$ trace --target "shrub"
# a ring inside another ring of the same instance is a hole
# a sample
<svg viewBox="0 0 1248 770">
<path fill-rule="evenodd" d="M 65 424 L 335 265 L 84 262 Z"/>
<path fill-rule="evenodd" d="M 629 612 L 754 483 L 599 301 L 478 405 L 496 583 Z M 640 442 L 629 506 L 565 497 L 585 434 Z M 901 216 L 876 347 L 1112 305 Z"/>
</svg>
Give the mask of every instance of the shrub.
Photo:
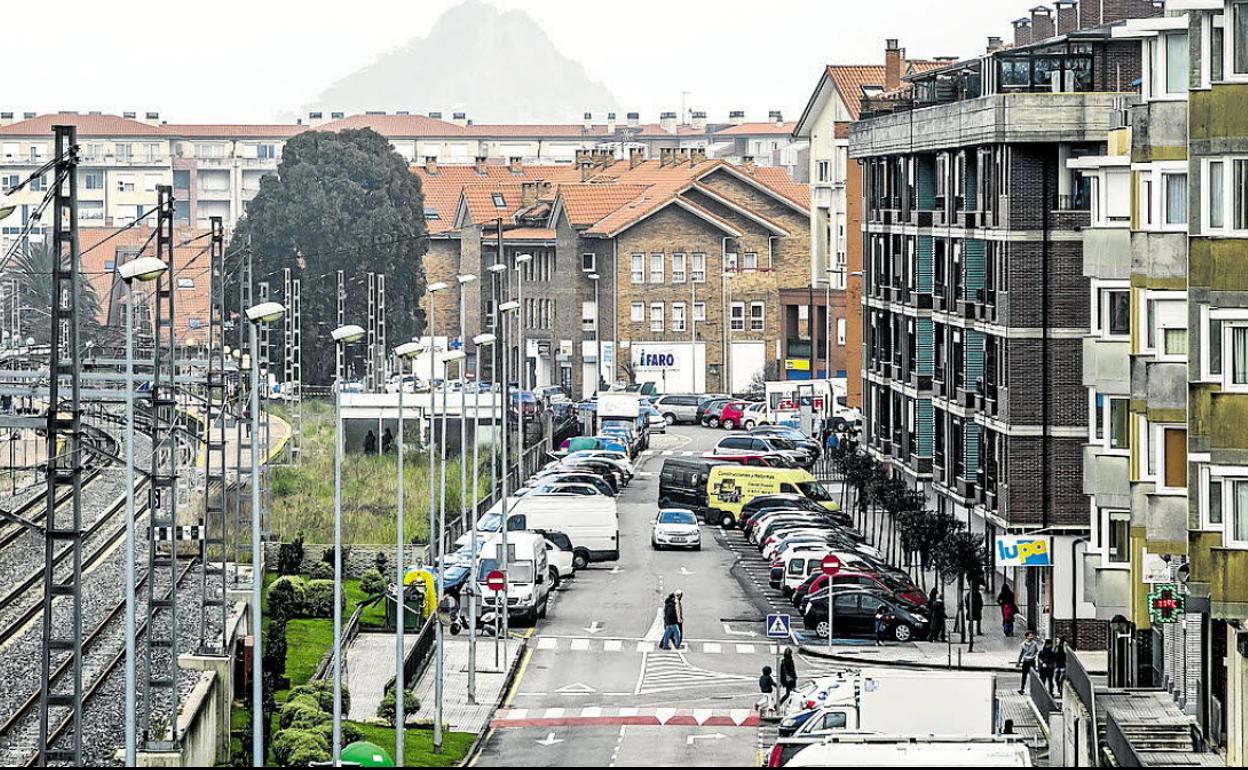
<svg viewBox="0 0 1248 770">
<path fill-rule="evenodd" d="M 376 715 L 392 727 L 396 727 L 396 701 L 394 691 L 394 684 L 391 680 L 378 707 Z M 410 717 L 420 710 L 421 703 L 418 697 L 411 691 L 405 689 L 404 706 L 405 717 Z"/>
<path fill-rule="evenodd" d="M 264 671 L 266 675 L 272 675 L 276 680 L 284 679 L 288 647 L 287 634 L 287 623 L 284 617 L 275 616 L 271 620 L 265 632 L 264 644 L 262 652 Z"/>
<path fill-rule="evenodd" d="M 366 596 L 371 597 L 382 595 L 386 592 L 388 585 L 388 581 L 383 577 L 383 573 L 376 569 L 369 569 L 362 574 L 359 586 L 362 591 Z"/>
<path fill-rule="evenodd" d="M 290 542 L 281 544 L 279 550 L 276 562 L 276 569 L 279 575 L 285 576 L 297 574 L 300 570 L 305 556 L 304 541 L 300 535 Z"/>
<path fill-rule="evenodd" d="M 303 697 L 309 698 L 317 704 L 320 708 L 328 713 L 332 712 L 333 704 L 332 680 L 325 679 L 310 682 L 291 689 L 288 695 L 288 701 L 296 698 Z M 350 701 L 350 691 L 344 684 L 342 691 L 343 712 L 349 711 Z"/>
<path fill-rule="evenodd" d="M 267 590 L 267 611 L 272 619 L 286 620 L 302 614 L 306 599 L 306 581 L 299 577 L 291 575 L 282 577 L 273 582 Z"/>
<path fill-rule="evenodd" d="M 359 727 L 346 721 L 341 722 L 342 744 L 344 747 L 356 741 L 364 740 L 364 735 Z M 315 732 L 322 735 L 328 743 L 332 745 L 332 720 L 316 728 Z"/>
<path fill-rule="evenodd" d="M 274 759 L 278 766 L 289 767 L 308 767 L 314 762 L 325 762 L 330 760 L 330 743 L 319 730 L 310 730 L 288 729 L 280 731 L 275 735 L 271 745 Z"/>
<path fill-rule="evenodd" d="M 311 579 L 327 580 L 332 580 L 334 576 L 334 569 L 332 563 L 322 562 L 315 562 L 309 569 L 308 574 Z"/>
<path fill-rule="evenodd" d="M 303 616 L 310 618 L 324 618 L 331 617 L 333 613 L 334 583 L 332 580 L 318 580 L 308 580 L 305 592 L 305 600 L 303 604 Z M 345 593 L 342 602 L 345 608 Z"/>
<path fill-rule="evenodd" d="M 329 713 L 323 710 L 315 698 L 308 696 L 293 697 L 294 693 L 283 705 L 278 714 L 278 726 L 284 730 L 290 728 L 298 721 L 304 724 L 317 723 L 316 718 L 329 717 Z"/>
</svg>

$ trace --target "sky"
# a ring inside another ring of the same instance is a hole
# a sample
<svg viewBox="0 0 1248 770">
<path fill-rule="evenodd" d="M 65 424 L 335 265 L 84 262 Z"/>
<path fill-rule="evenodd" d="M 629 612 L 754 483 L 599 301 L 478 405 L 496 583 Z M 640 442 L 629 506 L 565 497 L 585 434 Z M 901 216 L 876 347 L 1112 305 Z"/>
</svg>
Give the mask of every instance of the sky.
<svg viewBox="0 0 1248 770">
<path fill-rule="evenodd" d="M 66 110 L 159 111 L 168 122 L 288 122 L 327 85 L 414 37 L 424 37 L 439 14 L 460 0 L 352 0 L 340 13 L 324 13 L 328 5 L 300 0 L 215 0 L 211 3 L 170 3 L 158 8 L 96 0 L 64 0 L 57 6 L 79 22 L 62 26 L 63 41 L 76 53 L 53 58 L 48 10 L 38 3 L 22 3 L 6 9 L 5 26 L 23 33 L 8 36 L 5 57 L 14 73 L 40 74 L 7 79 L 0 96 L 0 109 L 17 112 Z M 745 109 L 750 119 L 764 119 L 772 108 L 797 118 L 827 63 L 882 63 L 884 39 L 898 37 L 912 58 L 981 53 L 989 35 L 1011 36 L 1010 21 L 1024 15 L 1036 0 L 717 0 L 630 0 L 618 4 L 582 0 L 486 0 L 504 10 L 525 10 L 544 27 L 556 46 L 617 95 L 620 111 L 639 111 L 652 122 L 660 110 L 702 109 L 712 121 L 725 119 L 730 109 Z M 439 110 L 443 105 L 412 105 L 415 111 Z M 471 62 L 446 62 L 448 67 L 471 66 Z"/>
</svg>

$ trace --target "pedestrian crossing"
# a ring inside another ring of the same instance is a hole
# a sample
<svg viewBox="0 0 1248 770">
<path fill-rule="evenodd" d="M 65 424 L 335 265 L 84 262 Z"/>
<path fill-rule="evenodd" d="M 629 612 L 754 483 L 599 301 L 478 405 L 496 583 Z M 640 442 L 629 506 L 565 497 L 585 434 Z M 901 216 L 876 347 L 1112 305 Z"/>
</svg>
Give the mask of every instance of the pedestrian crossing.
<svg viewBox="0 0 1248 770">
<path fill-rule="evenodd" d="M 635 639 L 539 636 L 530 643 L 536 651 L 563 652 L 645 654 L 661 654 L 666 653 L 655 642 Z M 775 645 L 766 643 L 750 643 L 721 640 L 717 641 L 687 640 L 679 652 L 713 655 L 774 655 L 776 651 Z"/>
<path fill-rule="evenodd" d="M 756 727 L 759 723 L 759 713 L 747 708 L 728 709 L 682 708 L 601 707 L 592 706 L 579 708 L 505 708 L 497 711 L 490 725 L 497 728 L 550 727 L 606 725 Z"/>
</svg>

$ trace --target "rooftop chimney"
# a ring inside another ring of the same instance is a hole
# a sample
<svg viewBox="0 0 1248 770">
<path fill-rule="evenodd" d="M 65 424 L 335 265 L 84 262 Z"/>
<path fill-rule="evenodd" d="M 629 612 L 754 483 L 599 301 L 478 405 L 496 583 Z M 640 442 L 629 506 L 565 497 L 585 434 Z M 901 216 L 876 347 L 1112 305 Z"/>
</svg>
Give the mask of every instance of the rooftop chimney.
<svg viewBox="0 0 1248 770">
<path fill-rule="evenodd" d="M 432 111 L 428 113 L 428 117 L 432 119 L 438 120 L 442 120 L 443 113 L 439 111 Z"/>
<path fill-rule="evenodd" d="M 593 128 L 593 116 L 591 112 L 585 112 L 583 115 L 583 126 L 584 130 L 589 131 Z"/>
<path fill-rule="evenodd" d="M 36 117 L 36 112 L 23 112 L 23 120 L 30 120 Z"/>
<path fill-rule="evenodd" d="M 424 161 L 424 167 L 427 174 L 432 175 L 438 175 L 438 160 L 437 156 L 425 156 Z"/>
<path fill-rule="evenodd" d="M 327 122 L 324 117 L 324 113 L 319 111 L 312 111 L 308 113 L 308 125 L 315 127 L 321 125 Z"/>
<path fill-rule="evenodd" d="M 745 111 L 741 110 L 733 110 L 729 112 L 728 121 L 731 125 L 739 125 L 745 121 Z"/>
<path fill-rule="evenodd" d="M 690 154 L 688 149 L 682 148 L 675 148 L 673 152 L 672 159 L 673 165 L 678 165 L 689 160 Z"/>
<path fill-rule="evenodd" d="M 578 167 L 580 171 L 580 178 L 581 182 L 586 183 L 592 179 L 594 172 L 594 166 L 592 162 L 587 160 L 578 162 Z"/>
<path fill-rule="evenodd" d="M 706 129 L 707 123 L 707 114 L 703 111 L 694 111 L 691 115 L 691 125 L 693 129 L 701 131 Z"/>
<path fill-rule="evenodd" d="M 1056 0 L 1055 4 L 1056 10 L 1056 25 L 1055 30 L 1057 35 L 1064 35 L 1079 30 L 1078 0 Z"/>
<path fill-rule="evenodd" d="M 628 112 L 627 115 L 627 123 L 630 128 L 639 128 L 639 113 L 635 112 Z"/>
<path fill-rule="evenodd" d="M 1030 9 L 1032 24 L 1032 40 L 1035 41 L 1047 40 L 1055 35 L 1055 30 L 1054 19 L 1052 13 L 1052 9 L 1046 6 L 1038 6 Z"/>
<path fill-rule="evenodd" d="M 145 113 L 144 123 L 154 126 L 160 126 L 160 112 L 149 111 Z"/>
<path fill-rule="evenodd" d="M 755 167 L 755 158 L 751 155 L 742 156 L 741 168 L 748 173 L 753 174 Z"/>
<path fill-rule="evenodd" d="M 645 161 L 645 153 L 644 148 L 638 147 L 631 147 L 629 150 L 629 166 L 632 170 Z"/>
<path fill-rule="evenodd" d="M 887 39 L 885 53 L 885 91 L 892 91 L 900 87 L 903 68 L 903 62 L 905 55 L 904 49 L 900 47 L 898 39 Z"/>
<path fill-rule="evenodd" d="M 990 54 L 1000 51 L 1004 48 L 1004 43 L 1002 38 L 998 36 L 990 36 L 987 43 L 986 52 Z"/>
<path fill-rule="evenodd" d="M 465 112 L 453 112 L 452 121 L 455 125 L 462 126 L 466 126 L 468 122 Z"/>
<path fill-rule="evenodd" d="M 675 153 L 675 148 L 668 147 L 660 148 L 660 167 L 666 167 L 674 163 Z"/>
<path fill-rule="evenodd" d="M 1079 29 L 1088 29 L 1098 27 L 1101 23 L 1101 8 L 1102 0 L 1083 0 L 1078 3 L 1079 21 Z"/>
<path fill-rule="evenodd" d="M 575 161 L 577 165 L 588 164 L 592 165 L 593 161 L 593 151 L 589 149 L 577 149 L 575 152 Z"/>
<path fill-rule="evenodd" d="M 133 120 L 137 119 L 137 113 L 133 111 L 124 111 L 123 114 L 123 118 Z"/>
<path fill-rule="evenodd" d="M 703 147 L 695 147 L 690 149 L 689 153 L 690 157 L 690 165 L 695 166 L 706 161 L 707 160 L 706 149 Z"/>
<path fill-rule="evenodd" d="M 345 113 L 340 111 L 331 112 L 330 116 L 332 120 L 340 120 L 345 117 Z"/>
<path fill-rule="evenodd" d="M 522 160 L 521 156 L 511 156 L 508 160 L 508 165 L 510 173 L 519 175 L 523 173 Z"/>
<path fill-rule="evenodd" d="M 539 199 L 539 182 L 535 180 L 533 181 L 525 181 L 521 183 L 521 205 L 526 207 L 535 205 Z"/>
<path fill-rule="evenodd" d="M 782 111 L 778 110 L 771 110 L 769 113 L 769 121 L 778 126 L 783 125 L 783 118 Z"/>
<path fill-rule="evenodd" d="M 1032 40 L 1032 35 L 1031 22 L 1030 18 L 1021 18 L 1013 21 L 1014 31 L 1014 43 L 1015 47 L 1024 46 L 1028 45 Z"/>
<path fill-rule="evenodd" d="M 474 167 L 477 174 L 484 175 L 487 173 L 487 156 L 476 156 L 474 159 Z"/>
<path fill-rule="evenodd" d="M 10 111 L 0 112 L 0 126 L 6 126 L 15 122 L 14 113 Z"/>
<path fill-rule="evenodd" d="M 663 112 L 660 116 L 660 126 L 666 133 L 675 133 L 677 129 L 677 114 L 674 112 Z"/>
<path fill-rule="evenodd" d="M 616 112 L 608 112 L 606 120 L 607 132 L 610 134 L 614 134 L 617 126 Z"/>
</svg>

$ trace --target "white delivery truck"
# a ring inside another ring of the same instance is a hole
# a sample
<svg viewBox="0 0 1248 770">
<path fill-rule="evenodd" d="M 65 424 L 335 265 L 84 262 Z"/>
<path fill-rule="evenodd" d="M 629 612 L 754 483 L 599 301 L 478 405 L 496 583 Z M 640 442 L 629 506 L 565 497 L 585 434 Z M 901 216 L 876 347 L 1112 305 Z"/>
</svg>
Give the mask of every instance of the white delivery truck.
<svg viewBox="0 0 1248 770">
<path fill-rule="evenodd" d="M 542 535 L 532 532 L 514 531 L 508 530 L 507 559 L 503 556 L 502 534 L 493 535 L 485 541 L 479 555 L 476 579 L 480 586 L 484 607 L 495 610 L 504 598 L 484 588 L 489 573 L 495 570 L 504 570 L 507 576 L 507 593 L 506 598 L 509 615 L 518 617 L 531 624 L 546 615 L 552 583 L 549 571 L 546 540 Z"/>
<path fill-rule="evenodd" d="M 785 767 L 1032 767 L 1030 749 L 1020 739 L 1004 737 L 975 739 L 930 737 L 874 736 L 858 735 L 831 738 L 805 747 L 788 760 Z"/>
<path fill-rule="evenodd" d="M 782 424 L 789 422 L 802 429 L 800 396 L 808 392 L 812 397 L 811 411 L 814 422 L 811 433 L 816 432 L 825 424 L 835 431 L 844 430 L 846 426 L 855 424 L 861 420 L 861 412 L 847 405 L 847 381 L 844 377 L 835 379 L 770 381 L 765 384 L 765 398 L 763 408 L 768 424 Z"/>
<path fill-rule="evenodd" d="M 642 414 L 642 397 L 640 393 L 607 391 L 598 393 L 596 401 L 597 434 L 622 435 L 627 434 L 630 454 L 634 456 L 649 446 L 649 434 L 648 419 Z"/>
<path fill-rule="evenodd" d="M 619 559 L 619 526 L 616 499 L 599 495 L 552 494 L 536 496 L 527 496 L 515 500 L 509 511 L 508 530 L 551 530 L 565 533 L 572 542 L 574 567 L 581 570 L 593 562 L 615 561 Z"/>
</svg>

